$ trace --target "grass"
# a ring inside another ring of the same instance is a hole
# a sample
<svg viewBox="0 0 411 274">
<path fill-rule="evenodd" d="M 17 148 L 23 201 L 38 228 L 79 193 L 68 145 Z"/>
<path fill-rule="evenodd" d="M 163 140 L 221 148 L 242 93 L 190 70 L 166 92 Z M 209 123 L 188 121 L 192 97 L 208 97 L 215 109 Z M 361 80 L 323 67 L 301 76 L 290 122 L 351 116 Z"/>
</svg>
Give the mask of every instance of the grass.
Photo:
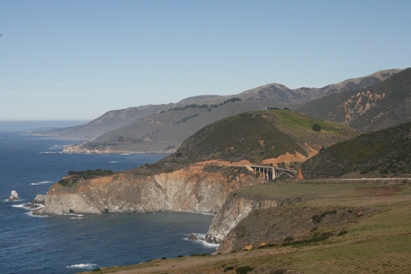
<svg viewBox="0 0 411 274">
<path fill-rule="evenodd" d="M 355 138 L 339 143 L 324 150 L 302 164 L 302 172 L 305 178 L 318 178 L 337 177 L 356 172 L 361 174 L 374 173 L 379 177 L 406 174 L 410 174 L 411 160 L 411 141 L 410 137 L 411 127 L 411 122 L 398 126 L 361 135 Z"/>
<path fill-rule="evenodd" d="M 292 154 L 297 153 L 308 156 L 305 145 L 308 144 L 313 147 L 326 147 L 333 143 L 355 136 L 355 132 L 347 127 L 336 123 L 320 121 L 299 113 L 287 110 L 272 110 L 268 111 L 261 111 L 247 112 L 224 119 L 203 128 L 195 133 L 183 143 L 175 154 L 171 155 L 163 160 L 164 162 L 183 163 L 190 163 L 215 159 L 231 161 L 248 160 L 253 163 L 257 164 L 265 159 L 276 158 L 288 152 Z M 313 130 L 312 127 L 315 123 L 319 124 L 324 130 L 318 132 Z"/>
<path fill-rule="evenodd" d="M 411 267 L 411 185 L 398 182 L 399 188 L 392 188 L 384 182 L 328 183 L 311 181 L 307 183 L 301 183 L 291 182 L 263 185 L 245 189 L 241 191 L 241 195 L 280 195 L 287 196 L 292 195 L 316 198 L 305 202 L 284 206 L 284 209 L 289 208 L 326 206 L 330 208 L 341 205 L 346 208 L 362 206 L 366 207 L 372 206 L 378 209 L 375 213 L 342 229 L 339 233 L 323 231 L 318 232 L 317 238 L 309 239 L 305 241 L 296 241 L 289 237 L 289 244 L 283 245 L 268 245 L 263 248 L 258 248 L 248 251 L 242 251 L 211 256 L 195 256 L 153 261 L 133 266 L 102 268 L 99 273 L 160 273 L 287 273 L 287 271 L 298 271 L 302 273 L 408 273 Z M 317 217 L 327 218 L 334 215 L 334 211 L 327 209 Z M 286 213 L 287 209 L 280 212 Z M 385 189 L 386 193 L 380 190 Z"/>
<path fill-rule="evenodd" d="M 326 245 L 315 249 L 303 250 L 290 256 L 287 258 L 296 268 L 304 271 L 304 273 L 359 273 L 357 272 L 370 273 L 377 270 L 377 273 L 407 273 L 411 264 L 411 235 L 399 235 L 390 237 L 378 239 L 369 239 L 359 240 L 353 243 L 352 242 L 335 245 Z"/>
<path fill-rule="evenodd" d="M 314 136 L 329 135 L 330 137 L 345 136 L 352 136 L 353 132 L 346 126 L 328 121 L 318 119 L 303 115 L 301 113 L 289 111 L 275 111 L 275 115 L 276 119 L 280 121 L 282 126 L 286 130 L 290 130 L 295 132 L 298 137 L 305 137 L 309 134 L 313 134 Z M 321 128 L 321 131 L 317 132 L 312 129 L 314 124 L 318 124 Z"/>
<path fill-rule="evenodd" d="M 251 196 L 258 196 L 263 198 L 286 197 L 296 197 L 307 198 L 315 196 L 316 197 L 321 197 L 326 196 L 330 198 L 333 197 L 345 197 L 355 195 L 359 189 L 367 187 L 367 183 L 352 182 L 340 183 L 331 183 L 316 181 L 312 181 L 301 183 L 293 181 L 287 181 L 275 183 L 265 184 L 243 189 L 238 192 L 244 196 L 250 195 Z"/>
<path fill-rule="evenodd" d="M 105 176 L 109 176 L 114 174 L 115 173 L 111 170 L 106 170 L 98 169 L 94 170 L 76 171 L 69 171 L 68 176 L 65 177 L 57 183 L 65 187 L 68 186 L 72 186 L 76 184 L 77 182 L 81 181 L 95 178 Z"/>
</svg>

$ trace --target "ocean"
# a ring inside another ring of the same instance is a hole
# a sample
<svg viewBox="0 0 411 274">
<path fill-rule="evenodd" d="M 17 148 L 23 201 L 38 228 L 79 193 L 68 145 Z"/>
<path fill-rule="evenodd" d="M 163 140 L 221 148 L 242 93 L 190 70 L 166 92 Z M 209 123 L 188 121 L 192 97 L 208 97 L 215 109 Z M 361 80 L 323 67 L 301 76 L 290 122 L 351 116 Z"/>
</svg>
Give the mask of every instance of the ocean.
<svg viewBox="0 0 411 274">
<path fill-rule="evenodd" d="M 86 215 L 80 219 L 70 215 L 49 217 L 34 217 L 24 205 L 31 202 L 37 194 L 45 194 L 50 186 L 67 174 L 69 170 L 83 170 L 100 168 L 118 171 L 133 168 L 145 163 L 152 163 L 166 155 L 148 154 L 93 154 L 89 155 L 79 154 L 61 154 L 63 146 L 75 143 L 73 141 L 34 136 L 19 132 L 0 132 L 0 273 L 74 273 L 107 266 L 135 264 L 157 258 L 170 258 L 180 256 L 189 256 L 193 254 L 209 254 L 215 251 L 215 248 L 199 241 L 190 241 L 186 239 L 190 233 L 205 234 L 214 216 L 200 214 L 163 212 L 142 214 L 118 214 L 110 213 L 99 215 Z M 8 198 L 12 190 L 16 190 L 20 199 L 9 203 Z"/>
</svg>

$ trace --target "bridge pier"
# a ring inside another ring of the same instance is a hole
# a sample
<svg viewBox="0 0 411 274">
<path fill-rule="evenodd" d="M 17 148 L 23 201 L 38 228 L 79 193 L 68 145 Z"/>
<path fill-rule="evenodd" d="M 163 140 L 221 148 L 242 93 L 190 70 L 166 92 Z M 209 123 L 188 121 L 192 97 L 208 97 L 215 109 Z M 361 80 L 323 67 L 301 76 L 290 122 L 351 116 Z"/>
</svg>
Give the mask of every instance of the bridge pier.
<svg viewBox="0 0 411 274">
<path fill-rule="evenodd" d="M 263 166 L 251 165 L 250 167 L 254 172 L 254 173 L 259 175 L 260 177 L 262 174 L 263 179 L 267 180 L 271 180 L 275 179 L 279 177 L 284 173 L 291 177 L 291 178 L 295 178 L 297 171 L 280 168 L 271 166 Z"/>
</svg>

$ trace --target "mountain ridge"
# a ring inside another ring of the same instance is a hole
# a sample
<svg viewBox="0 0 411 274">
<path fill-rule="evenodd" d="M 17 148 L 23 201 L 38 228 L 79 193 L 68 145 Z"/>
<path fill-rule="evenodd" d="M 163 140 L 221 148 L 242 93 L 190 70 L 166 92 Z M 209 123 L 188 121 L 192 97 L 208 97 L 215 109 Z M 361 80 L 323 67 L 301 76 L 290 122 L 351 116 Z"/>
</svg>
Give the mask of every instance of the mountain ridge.
<svg viewBox="0 0 411 274">
<path fill-rule="evenodd" d="M 348 79 L 336 84 L 332 84 L 321 88 L 308 88 L 304 87 L 295 89 L 290 89 L 284 85 L 275 83 L 264 85 L 238 93 L 234 95 L 202 95 L 189 97 L 180 101 L 181 102 L 159 105 L 150 105 L 109 111 L 87 124 L 75 127 L 38 133 L 50 136 L 92 141 L 107 132 L 121 128 L 143 118 L 157 114 L 175 107 L 183 107 L 190 104 L 196 104 L 201 105 L 206 104 L 210 105 L 219 104 L 234 97 L 239 98 L 243 101 L 265 102 L 265 106 L 274 107 L 284 107 L 295 108 L 303 104 L 308 101 L 333 93 L 339 92 L 348 88 L 351 89 L 364 86 L 369 86 L 386 79 L 392 75 L 402 70 L 400 69 L 391 69 L 387 70 L 382 70 L 363 77 Z M 244 111 L 255 110 L 261 109 L 261 105 L 253 109 L 244 109 Z M 146 149 L 142 151 L 150 151 L 150 149 Z"/>
<path fill-rule="evenodd" d="M 362 132 L 366 132 L 391 127 L 411 120 L 411 68 L 408 68 L 373 86 L 356 90 L 349 90 L 325 96 L 310 102 L 298 108 L 298 110 L 313 117 L 344 123 Z"/>
</svg>

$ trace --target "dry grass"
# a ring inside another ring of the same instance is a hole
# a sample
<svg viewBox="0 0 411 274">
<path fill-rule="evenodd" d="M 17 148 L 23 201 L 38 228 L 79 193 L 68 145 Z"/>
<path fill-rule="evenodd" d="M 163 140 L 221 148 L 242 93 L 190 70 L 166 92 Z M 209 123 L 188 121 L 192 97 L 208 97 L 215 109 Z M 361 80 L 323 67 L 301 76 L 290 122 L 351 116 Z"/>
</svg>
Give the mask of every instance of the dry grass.
<svg viewBox="0 0 411 274">
<path fill-rule="evenodd" d="M 248 251 L 200 257 L 187 257 L 163 260 L 158 260 L 133 266 L 109 268 L 104 269 L 99 273 L 238 273 L 409 273 L 411 269 L 411 186 L 407 184 L 387 184 L 383 182 L 372 183 L 368 182 L 329 184 L 309 182 L 309 184 L 299 183 L 284 183 L 260 186 L 244 191 L 250 195 L 286 195 L 308 196 L 312 198 L 307 202 L 302 202 L 294 206 L 360 206 L 377 208 L 376 214 L 352 224 L 342 236 L 335 236 L 319 242 L 286 246 L 259 248 Z"/>
</svg>

